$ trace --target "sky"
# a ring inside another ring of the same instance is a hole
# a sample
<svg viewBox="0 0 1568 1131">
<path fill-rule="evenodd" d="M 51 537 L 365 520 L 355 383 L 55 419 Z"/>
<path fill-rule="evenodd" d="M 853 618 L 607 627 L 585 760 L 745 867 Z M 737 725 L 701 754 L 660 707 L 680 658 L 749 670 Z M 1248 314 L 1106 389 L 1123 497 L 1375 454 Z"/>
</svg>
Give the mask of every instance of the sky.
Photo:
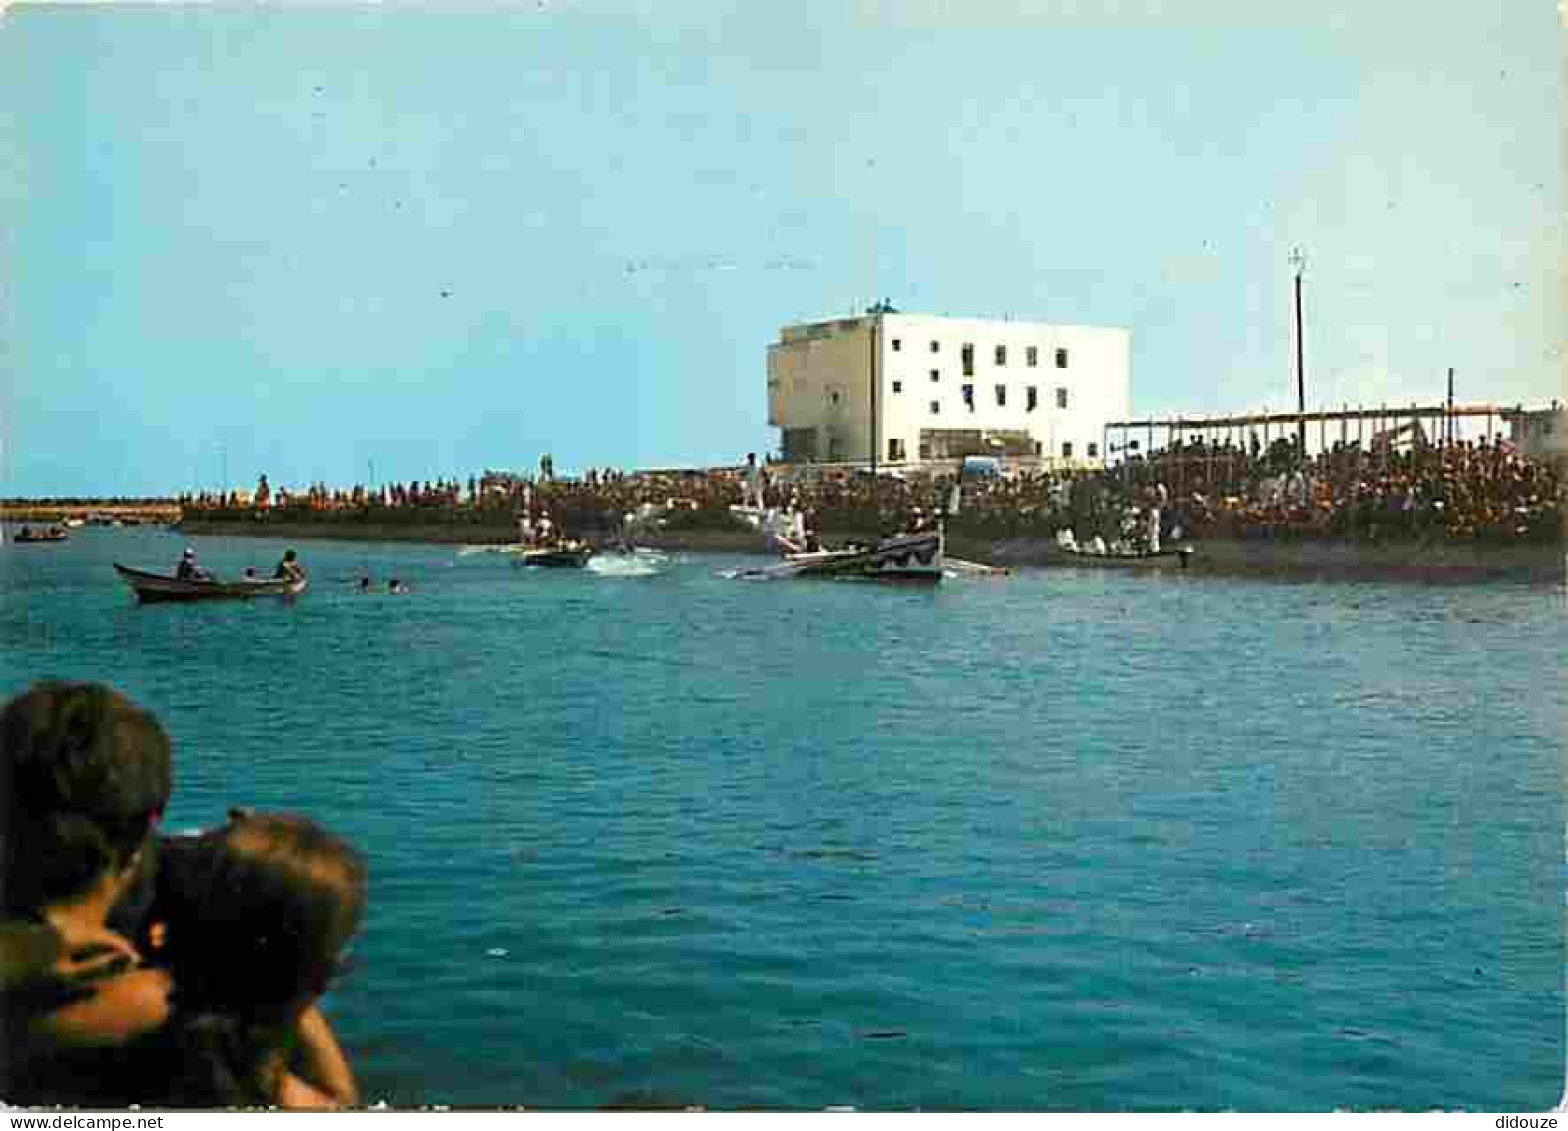
<svg viewBox="0 0 1568 1131">
<path fill-rule="evenodd" d="M 531 0 L 456 4 L 9 4 L 0 20 L 0 496 L 159 495 L 228 485 L 380 482 L 530 468 L 548 451 L 559 471 L 727 463 L 779 446 L 766 422 L 765 349 L 787 322 L 848 315 L 885 296 L 905 311 L 1126 327 L 1131 333 L 1134 416 L 1291 410 L 1296 402 L 1291 249 L 1302 247 L 1308 407 L 1440 401 L 1452 366 L 1459 402 L 1546 404 L 1568 385 L 1563 61 L 1568 10 L 1549 0 L 1424 2 L 1164 0 L 800 0 L 787 4 L 714 0 Z"/>
</svg>

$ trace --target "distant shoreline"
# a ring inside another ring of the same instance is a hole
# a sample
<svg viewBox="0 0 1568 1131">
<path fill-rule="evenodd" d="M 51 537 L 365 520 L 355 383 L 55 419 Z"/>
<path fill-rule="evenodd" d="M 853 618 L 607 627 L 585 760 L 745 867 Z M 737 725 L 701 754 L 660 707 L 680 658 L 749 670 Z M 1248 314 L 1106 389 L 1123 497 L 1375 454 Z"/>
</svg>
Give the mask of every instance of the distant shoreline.
<svg viewBox="0 0 1568 1131">
<path fill-rule="evenodd" d="M 1385 580 L 1435 584 L 1460 584 L 1489 581 L 1562 582 L 1568 575 L 1568 548 L 1562 543 L 1503 545 L 1451 542 L 1355 542 L 1343 540 L 1276 540 L 1264 538 L 1214 538 L 1197 541 L 1188 572 L 1200 575 L 1342 581 Z M 322 540 L 459 545 L 508 544 L 515 536 L 511 528 L 493 525 L 333 523 L 247 522 L 186 520 L 177 529 L 192 537 L 264 537 L 283 540 Z M 948 541 L 954 556 L 1000 566 L 1066 568 L 1054 554 L 1054 541 L 1036 537 L 991 539 L 954 535 Z M 745 530 L 675 530 L 665 530 L 640 540 L 640 544 L 675 552 L 710 553 L 764 553 L 760 536 Z M 851 534 L 829 530 L 829 540 Z"/>
<path fill-rule="evenodd" d="M 68 505 L 49 503 L 16 503 L 0 505 L 0 521 L 8 523 L 61 523 L 70 518 L 102 515 L 113 518 L 134 518 L 148 521 L 170 523 L 178 521 L 182 512 L 180 506 L 174 503 L 95 503 Z"/>
</svg>

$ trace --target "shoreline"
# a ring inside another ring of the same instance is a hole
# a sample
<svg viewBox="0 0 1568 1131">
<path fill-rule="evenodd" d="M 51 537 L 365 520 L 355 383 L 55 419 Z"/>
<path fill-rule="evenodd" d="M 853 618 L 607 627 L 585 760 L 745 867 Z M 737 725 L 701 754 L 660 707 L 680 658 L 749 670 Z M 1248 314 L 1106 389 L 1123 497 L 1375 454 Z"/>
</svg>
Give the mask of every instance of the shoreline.
<svg viewBox="0 0 1568 1131">
<path fill-rule="evenodd" d="M 1196 550 L 1186 572 L 1194 575 L 1341 581 L 1403 581 L 1427 584 L 1460 584 L 1489 581 L 1559 583 L 1568 578 L 1568 547 L 1562 542 L 1506 546 L 1451 542 L 1353 542 L 1338 540 L 1278 540 L 1262 538 L 1210 538 L 1193 543 Z M 173 529 L 192 537 L 265 537 L 283 540 L 323 540 L 450 545 L 501 545 L 514 540 L 510 525 L 400 524 L 182 521 Z M 997 566 L 1063 569 L 1098 568 L 1061 562 L 1052 539 L 1032 537 L 991 539 L 952 534 L 947 542 L 952 556 Z M 641 540 L 640 544 L 674 553 L 765 553 L 761 537 L 747 530 L 664 530 Z M 828 531 L 829 538 L 854 536 L 852 531 Z"/>
</svg>

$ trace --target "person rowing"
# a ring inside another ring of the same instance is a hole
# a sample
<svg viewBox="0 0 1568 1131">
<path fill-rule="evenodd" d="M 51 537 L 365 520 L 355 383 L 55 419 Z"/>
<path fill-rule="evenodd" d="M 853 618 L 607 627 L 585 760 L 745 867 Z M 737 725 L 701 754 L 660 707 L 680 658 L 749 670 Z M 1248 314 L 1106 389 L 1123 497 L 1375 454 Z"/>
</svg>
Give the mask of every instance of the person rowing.
<svg viewBox="0 0 1568 1131">
<path fill-rule="evenodd" d="M 273 574 L 274 579 L 294 581 L 301 581 L 305 576 L 303 568 L 298 562 L 296 552 L 292 549 L 288 549 L 284 553 Z"/>
<path fill-rule="evenodd" d="M 193 547 L 187 547 L 183 552 L 175 571 L 175 576 L 178 580 L 202 582 L 210 582 L 215 580 L 213 576 L 209 571 L 197 564 L 195 551 Z"/>
</svg>

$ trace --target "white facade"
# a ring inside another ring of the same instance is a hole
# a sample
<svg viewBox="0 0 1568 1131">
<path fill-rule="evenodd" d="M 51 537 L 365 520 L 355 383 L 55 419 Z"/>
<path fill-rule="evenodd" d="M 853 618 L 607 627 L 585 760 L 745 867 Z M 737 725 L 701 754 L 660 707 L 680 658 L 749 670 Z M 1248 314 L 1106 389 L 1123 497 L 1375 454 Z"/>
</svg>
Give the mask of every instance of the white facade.
<svg viewBox="0 0 1568 1131">
<path fill-rule="evenodd" d="M 1542 410 L 1520 411 L 1506 415 L 1510 426 L 1510 439 L 1522 455 L 1537 460 L 1568 460 L 1568 411 L 1554 401 L 1551 408 Z"/>
<path fill-rule="evenodd" d="M 896 313 L 874 314 L 784 327 L 767 354 L 769 424 L 780 428 L 785 462 L 868 461 L 871 452 L 873 379 L 876 405 L 875 437 L 878 463 L 900 464 L 977 455 L 1036 457 L 1047 462 L 1097 465 L 1103 461 L 1104 423 L 1128 418 L 1130 407 L 1130 336 L 1127 330 Z"/>
</svg>

